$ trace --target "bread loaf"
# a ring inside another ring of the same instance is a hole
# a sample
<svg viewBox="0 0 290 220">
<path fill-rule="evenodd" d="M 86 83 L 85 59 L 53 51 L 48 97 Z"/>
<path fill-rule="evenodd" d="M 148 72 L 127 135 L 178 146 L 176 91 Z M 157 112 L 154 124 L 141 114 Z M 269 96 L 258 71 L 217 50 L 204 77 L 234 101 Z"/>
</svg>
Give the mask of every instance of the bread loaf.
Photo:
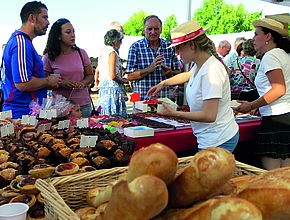
<svg viewBox="0 0 290 220">
<path fill-rule="evenodd" d="M 235 169 L 235 159 L 233 155 L 228 151 L 222 148 L 211 147 L 204 150 L 198 152 L 193 158 L 189 166 L 186 167 L 177 177 L 174 181 L 169 187 L 170 201 L 170 205 L 173 207 L 187 207 L 195 202 L 205 199 L 216 192 L 221 190 L 221 187 L 233 176 Z"/>
<path fill-rule="evenodd" d="M 157 177 L 148 175 L 143 175 L 138 177 L 128 184 L 126 181 L 122 181 L 116 184 L 113 188 L 112 194 L 111 198 L 106 207 L 103 214 L 96 219 L 109 220 L 123 219 L 130 220 L 148 220 L 157 215 L 167 206 L 168 200 L 168 194 L 167 187 L 163 180 Z"/>
<path fill-rule="evenodd" d="M 128 168 L 127 181 L 130 182 L 136 178 L 142 175 L 152 175 L 160 178 L 167 184 L 174 180 L 177 168 L 178 159 L 174 151 L 168 147 L 159 143 L 155 143 L 157 144 L 152 144 L 145 148 L 140 149 L 133 154 Z M 87 197 L 87 203 L 91 206 L 97 207 L 103 203 L 109 201 L 112 192 L 112 188 L 113 184 L 107 187 L 102 189 L 98 188 L 89 190 Z"/>
<path fill-rule="evenodd" d="M 177 156 L 173 150 L 168 147 L 164 145 L 159 143 L 155 143 L 148 146 L 137 151 L 133 154 L 129 164 L 127 177 L 127 181 L 130 182 L 135 179 L 135 178 L 146 174 L 156 176 L 160 178 L 167 184 L 168 184 L 174 180 L 178 164 L 178 160 Z"/>
<path fill-rule="evenodd" d="M 216 197 L 200 203 L 196 204 L 190 208 L 184 209 L 169 210 L 163 213 L 162 216 L 154 218 L 153 220 L 262 220 L 262 215 L 260 210 L 255 206 L 251 203 L 246 200 L 238 198 L 232 197 Z"/>
<path fill-rule="evenodd" d="M 258 207 L 262 212 L 264 220 L 290 220 L 290 167 L 285 168 L 280 168 L 262 173 L 259 177 L 252 181 L 250 183 L 247 187 L 238 194 L 239 197 L 245 199 L 249 201 Z"/>
</svg>

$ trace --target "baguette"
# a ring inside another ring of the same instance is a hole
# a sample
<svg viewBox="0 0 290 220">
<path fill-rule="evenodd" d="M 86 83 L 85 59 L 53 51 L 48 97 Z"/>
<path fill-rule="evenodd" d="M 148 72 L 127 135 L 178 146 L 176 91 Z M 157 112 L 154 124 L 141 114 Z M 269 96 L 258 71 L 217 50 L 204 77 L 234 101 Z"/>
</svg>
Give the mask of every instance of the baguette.
<svg viewBox="0 0 290 220">
<path fill-rule="evenodd" d="M 190 208 L 184 209 L 166 210 L 161 216 L 155 218 L 152 220 L 214 220 L 262 220 L 262 214 L 260 210 L 255 206 L 251 203 L 246 200 L 238 198 L 232 197 L 223 197 L 219 196 L 221 197 L 216 197 L 200 203 L 194 205 Z"/>
<path fill-rule="evenodd" d="M 221 189 L 226 182 L 233 176 L 235 169 L 235 159 L 233 155 L 228 151 L 222 148 L 212 147 L 203 150 L 198 152 L 193 158 L 189 166 L 186 167 L 177 177 L 174 181 L 169 187 L 170 201 L 170 207 L 187 207 L 198 201 L 203 200 L 216 193 L 221 191 Z"/>
<path fill-rule="evenodd" d="M 250 182 L 248 186 L 238 194 L 239 197 L 245 199 L 249 201 L 258 207 L 262 212 L 264 220 L 290 220 L 290 167 L 286 167 L 284 168 L 280 168 L 269 171 L 262 174 L 256 179 Z"/>
</svg>

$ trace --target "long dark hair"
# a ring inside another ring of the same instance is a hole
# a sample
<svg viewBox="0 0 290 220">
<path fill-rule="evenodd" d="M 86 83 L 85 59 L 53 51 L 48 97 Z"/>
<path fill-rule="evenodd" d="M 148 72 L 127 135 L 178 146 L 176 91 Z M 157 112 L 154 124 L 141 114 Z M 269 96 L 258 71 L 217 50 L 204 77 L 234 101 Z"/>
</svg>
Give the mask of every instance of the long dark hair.
<svg viewBox="0 0 290 220">
<path fill-rule="evenodd" d="M 61 51 L 60 43 L 61 31 L 61 27 L 63 24 L 70 23 L 70 21 L 69 20 L 65 18 L 60 18 L 62 19 L 59 19 L 55 22 L 53 24 L 50 30 L 48 37 L 46 46 L 44 50 L 43 54 L 47 54 L 49 59 L 52 61 L 54 61 L 56 57 L 60 55 Z"/>
<path fill-rule="evenodd" d="M 289 37 L 287 38 L 283 38 L 279 33 L 268 28 L 262 27 L 261 26 L 262 31 L 266 34 L 271 33 L 271 34 L 273 38 L 274 43 L 276 43 L 277 47 L 284 50 L 286 53 L 290 53 L 290 44 Z"/>
</svg>

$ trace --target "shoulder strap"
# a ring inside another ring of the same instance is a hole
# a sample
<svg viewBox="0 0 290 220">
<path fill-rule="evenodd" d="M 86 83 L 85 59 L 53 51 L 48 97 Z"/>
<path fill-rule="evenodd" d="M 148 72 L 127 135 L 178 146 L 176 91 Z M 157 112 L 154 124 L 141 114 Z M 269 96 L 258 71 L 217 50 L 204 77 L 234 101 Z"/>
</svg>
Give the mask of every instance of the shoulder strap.
<svg viewBox="0 0 290 220">
<path fill-rule="evenodd" d="M 246 76 L 243 72 L 243 71 L 240 66 L 239 64 L 239 60 L 237 57 L 237 61 L 236 59 L 238 67 L 240 71 L 243 76 L 249 83 L 255 87 L 255 84 L 247 77 Z"/>
<path fill-rule="evenodd" d="M 85 72 L 85 67 L 83 58 L 79 47 L 76 48 L 79 54 L 83 65 L 84 70 Z M 96 112 L 96 110 L 92 99 L 90 93 L 89 96 L 90 98 L 93 111 L 94 112 Z"/>
</svg>

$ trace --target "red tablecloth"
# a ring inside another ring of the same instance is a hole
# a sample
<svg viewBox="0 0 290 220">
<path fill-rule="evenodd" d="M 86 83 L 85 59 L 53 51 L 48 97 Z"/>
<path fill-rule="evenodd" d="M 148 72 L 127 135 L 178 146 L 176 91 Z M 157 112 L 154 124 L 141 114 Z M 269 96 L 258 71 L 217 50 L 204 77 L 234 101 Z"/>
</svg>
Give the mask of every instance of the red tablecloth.
<svg viewBox="0 0 290 220">
<path fill-rule="evenodd" d="M 175 130 L 155 132 L 154 137 L 148 137 L 134 138 L 137 143 L 137 148 L 134 150 L 137 150 L 142 147 L 145 147 L 153 143 L 159 142 L 164 144 L 172 148 L 176 152 L 180 152 L 196 148 L 197 146 L 196 137 L 194 136 L 191 128 Z M 260 124 L 260 120 L 256 120 L 238 122 L 239 126 L 239 130 L 240 136 L 239 142 L 242 142 L 254 140 L 256 135 L 257 129 Z"/>
</svg>

